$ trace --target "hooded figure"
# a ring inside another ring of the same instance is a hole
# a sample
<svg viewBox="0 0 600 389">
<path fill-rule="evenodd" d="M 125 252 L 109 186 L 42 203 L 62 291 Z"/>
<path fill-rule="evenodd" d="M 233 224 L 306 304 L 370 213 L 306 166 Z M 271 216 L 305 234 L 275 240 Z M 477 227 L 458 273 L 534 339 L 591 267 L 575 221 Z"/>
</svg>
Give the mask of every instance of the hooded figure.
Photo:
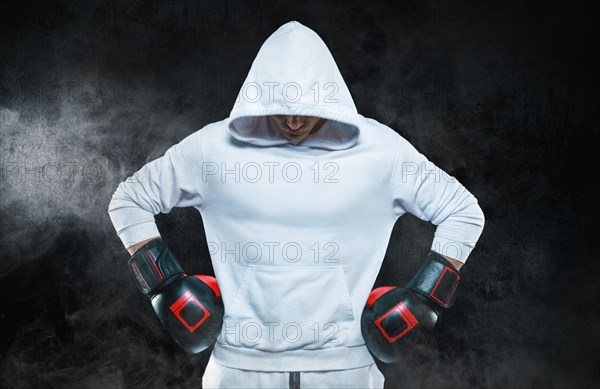
<svg viewBox="0 0 600 389">
<path fill-rule="evenodd" d="M 294 20 L 278 28 L 261 46 L 228 118 L 197 130 L 119 185 L 109 206 L 109 215 L 125 247 L 160 235 L 153 215 L 170 212 L 173 207 L 194 207 L 201 213 L 215 275 L 221 291 L 225 310 L 223 329 L 215 344 L 209 364 L 235 369 L 276 372 L 342 370 L 364 368 L 374 369 L 382 380 L 367 385 L 383 385 L 383 380 L 361 334 L 360 316 L 380 269 L 395 221 L 407 212 L 437 226 L 431 248 L 464 263 L 483 230 L 484 218 L 477 201 L 457 180 L 440 170 L 390 127 L 358 114 L 350 93 L 327 46 L 315 32 Z M 312 132 L 295 135 L 291 121 L 313 121 Z"/>
</svg>

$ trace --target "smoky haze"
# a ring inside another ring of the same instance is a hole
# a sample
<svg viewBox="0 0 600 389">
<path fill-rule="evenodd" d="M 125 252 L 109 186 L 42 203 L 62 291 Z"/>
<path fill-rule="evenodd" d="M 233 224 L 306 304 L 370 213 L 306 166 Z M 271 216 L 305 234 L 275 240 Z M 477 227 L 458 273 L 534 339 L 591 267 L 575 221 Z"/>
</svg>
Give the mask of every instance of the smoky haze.
<svg viewBox="0 0 600 389">
<path fill-rule="evenodd" d="M 109 221 L 107 206 L 118 183 L 194 131 L 227 117 L 261 43 L 283 23 L 295 19 L 316 31 L 329 46 L 361 114 L 391 126 L 440 167 L 460 180 L 477 198 L 486 216 L 485 231 L 463 270 L 464 283 L 455 306 L 446 312 L 432 337 L 395 365 L 378 364 L 386 377 L 386 388 L 527 387 L 592 387 L 600 382 L 592 361 L 598 358 L 599 316 L 597 311 L 599 263 L 589 206 L 598 196 L 593 160 L 598 129 L 598 91 L 592 87 L 598 65 L 589 60 L 591 20 L 584 12 L 556 2 L 529 2 L 414 1 L 370 3 L 339 1 L 302 3 L 283 1 L 167 1 L 81 2 L 64 0 L 43 2 L 23 1 L 3 5 L 0 89 L 0 245 L 0 386 L 11 388 L 199 388 L 209 353 L 188 357 L 161 328 L 146 297 L 137 290 L 127 268 L 128 255 Z M 407 215 L 396 224 L 376 286 L 405 284 L 418 268 L 433 236 L 434 226 Z M 161 234 L 189 274 L 213 274 L 201 217 L 194 209 L 177 208 L 156 218 Z"/>
</svg>

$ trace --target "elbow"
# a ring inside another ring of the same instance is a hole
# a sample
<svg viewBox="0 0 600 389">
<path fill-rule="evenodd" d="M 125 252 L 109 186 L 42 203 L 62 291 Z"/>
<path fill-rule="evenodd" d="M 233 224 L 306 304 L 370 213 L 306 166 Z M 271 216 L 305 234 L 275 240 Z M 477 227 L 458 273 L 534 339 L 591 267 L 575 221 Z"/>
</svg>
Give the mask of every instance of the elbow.
<svg viewBox="0 0 600 389">
<path fill-rule="evenodd" d="M 480 233 L 482 232 L 485 225 L 485 216 L 482 209 L 478 203 L 476 202 L 474 205 L 474 214 L 475 224 L 479 227 L 480 231 Z"/>
<path fill-rule="evenodd" d="M 115 190 L 111 196 L 107 209 L 109 216 L 117 210 L 121 208 L 126 204 L 130 204 L 133 201 L 130 195 L 127 193 L 124 182 L 121 182 Z"/>
<path fill-rule="evenodd" d="M 112 211 L 116 208 L 116 196 L 118 193 L 120 189 L 122 184 L 119 184 L 119 185 L 112 194 L 108 203 L 107 211 L 109 215 L 110 215 Z"/>
<path fill-rule="evenodd" d="M 467 191 L 467 199 L 465 202 L 465 206 L 457 213 L 461 214 L 463 220 L 471 226 L 471 231 L 478 236 L 482 233 L 485 223 L 485 216 L 483 211 L 477 199 L 474 195 Z"/>
<path fill-rule="evenodd" d="M 109 201 L 107 209 L 107 213 L 110 215 L 113 210 L 114 210 L 116 205 L 115 202 L 114 197 L 114 193 L 111 197 L 110 201 Z"/>
<path fill-rule="evenodd" d="M 459 218 L 469 226 L 468 228 L 470 231 L 469 235 L 479 237 L 483 230 L 485 223 L 485 216 L 483 211 L 477 200 L 473 197 L 469 205 L 461 210 Z"/>
</svg>

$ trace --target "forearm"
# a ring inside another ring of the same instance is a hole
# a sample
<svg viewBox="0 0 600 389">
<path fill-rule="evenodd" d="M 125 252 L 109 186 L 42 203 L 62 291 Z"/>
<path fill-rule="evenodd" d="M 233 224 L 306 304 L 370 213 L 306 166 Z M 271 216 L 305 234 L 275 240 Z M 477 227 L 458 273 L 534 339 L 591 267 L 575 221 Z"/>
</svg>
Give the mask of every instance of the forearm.
<svg viewBox="0 0 600 389">
<path fill-rule="evenodd" d="M 153 237 L 137 243 L 127 248 L 127 249 L 131 256 L 132 255 L 142 246 L 152 240 L 158 238 L 160 238 L 160 236 L 156 236 L 154 237 Z"/>
<path fill-rule="evenodd" d="M 443 257 L 450 261 L 454 266 L 458 271 L 464 264 L 464 263 L 453 258 L 449 257 L 445 255 L 443 255 Z"/>
<path fill-rule="evenodd" d="M 199 139 L 199 130 L 168 149 L 163 156 L 149 162 L 125 180 L 119 184 L 112 196 L 108 208 L 109 216 L 118 235 L 124 246 L 130 253 L 138 248 L 143 241 L 161 236 L 154 219 L 156 215 L 160 213 L 167 214 L 175 207 L 201 206 L 202 202 L 201 192 L 203 183 L 197 177 L 202 168 L 201 153 Z"/>
<path fill-rule="evenodd" d="M 485 221 L 484 215 L 476 199 L 469 193 L 469 199 L 464 201 L 464 203 L 471 203 L 454 209 L 450 214 L 444 217 L 437 227 L 431 248 L 446 257 L 449 255 L 451 259 L 459 260 L 463 265 L 472 251 L 482 232 Z"/>
</svg>

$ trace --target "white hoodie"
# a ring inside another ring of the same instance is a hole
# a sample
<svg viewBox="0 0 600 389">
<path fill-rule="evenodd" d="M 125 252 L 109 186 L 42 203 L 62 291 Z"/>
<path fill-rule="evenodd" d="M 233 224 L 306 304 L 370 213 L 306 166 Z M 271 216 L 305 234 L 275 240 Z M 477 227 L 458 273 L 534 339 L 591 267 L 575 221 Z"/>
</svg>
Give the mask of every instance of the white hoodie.
<svg viewBox="0 0 600 389">
<path fill-rule="evenodd" d="M 374 363 L 360 332 L 360 316 L 376 279 L 396 220 L 406 212 L 437 225 L 432 249 L 465 262 L 483 230 L 484 218 L 477 201 L 461 184 L 435 166 L 392 129 L 358 113 L 348 89 L 327 46 L 315 32 L 295 20 L 282 26 L 265 41 L 254 61 L 229 118 L 207 125 L 170 148 L 163 156 L 147 164 L 116 188 L 108 211 L 117 233 L 126 247 L 159 234 L 153 216 L 175 208 L 192 206 L 201 212 L 214 270 L 223 296 L 225 311 L 223 330 L 213 350 L 213 357 L 219 364 L 240 369 L 278 371 L 334 370 L 356 368 Z M 322 127 L 297 144 L 291 144 L 264 116 L 273 114 L 315 116 L 328 119 Z"/>
</svg>

